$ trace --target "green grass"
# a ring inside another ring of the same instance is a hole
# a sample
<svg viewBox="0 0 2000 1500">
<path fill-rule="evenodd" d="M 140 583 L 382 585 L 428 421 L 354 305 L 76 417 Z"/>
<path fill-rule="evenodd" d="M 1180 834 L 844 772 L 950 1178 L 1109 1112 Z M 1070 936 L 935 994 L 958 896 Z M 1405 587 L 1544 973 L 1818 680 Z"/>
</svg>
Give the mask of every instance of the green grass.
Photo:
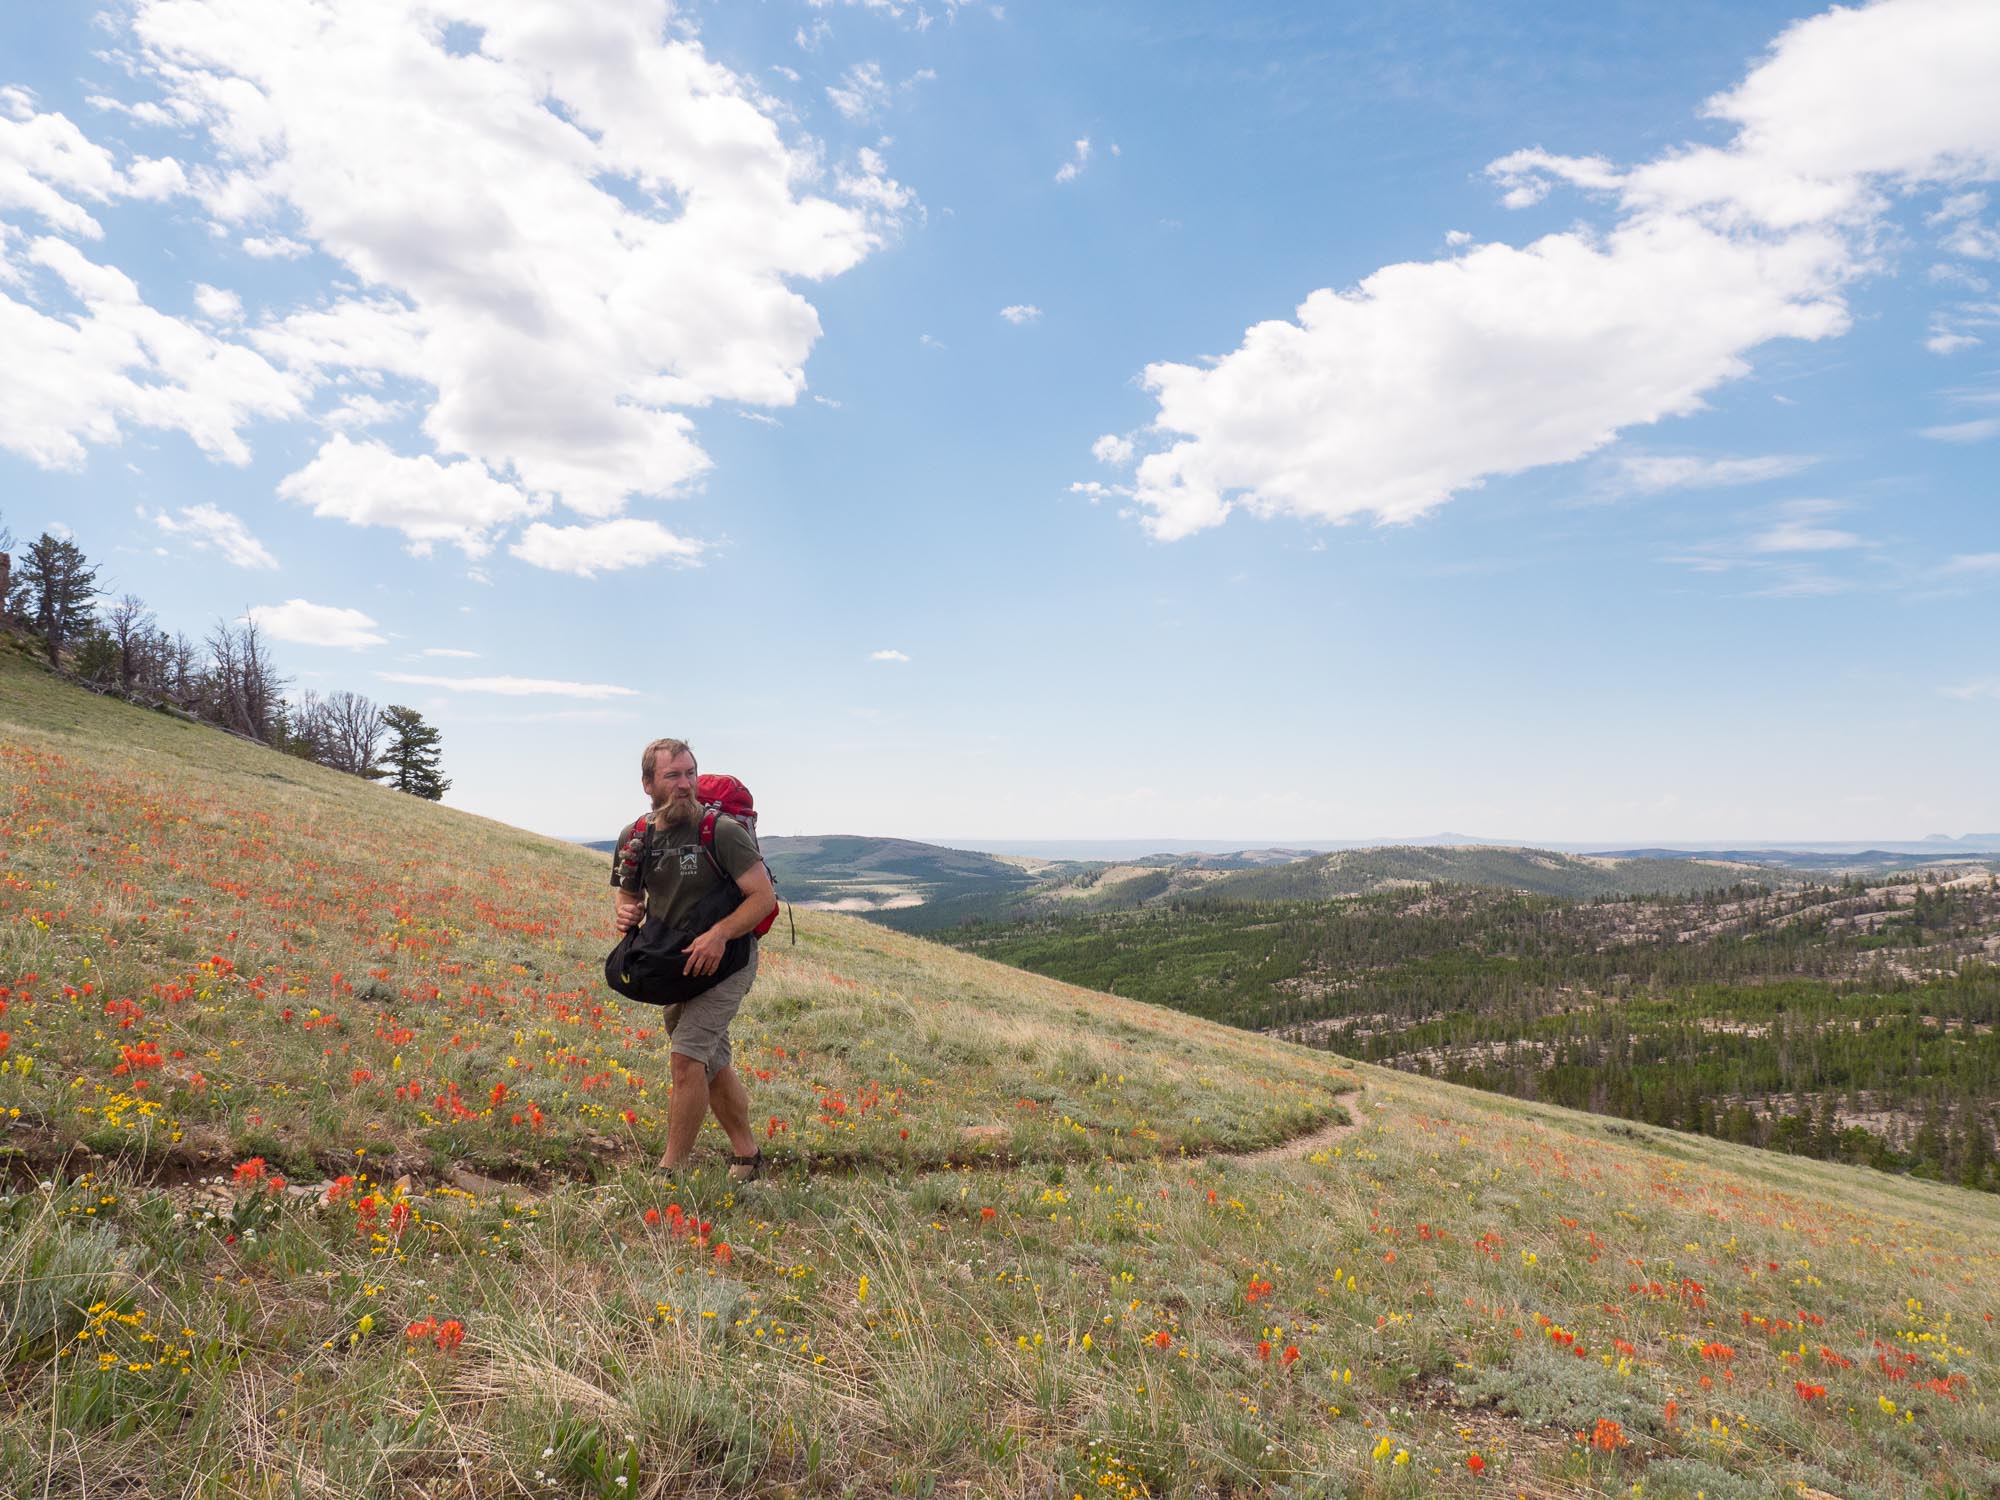
<svg viewBox="0 0 2000 1500">
<path fill-rule="evenodd" d="M 2000 1426 L 1993 1420 L 2000 1205 L 1984 1198 L 1474 1094 L 1014 971 L 854 920 L 801 912 L 798 947 L 772 943 L 736 1039 L 773 1171 L 748 1191 L 729 1185 L 711 1132 L 692 1171 L 660 1177 L 668 1069 L 655 1018 L 616 1005 L 595 974 L 612 935 L 597 856 L 385 791 L 0 664 L 0 1102 L 8 1186 L 0 1201 L 0 1493 L 64 1495 L 1219 1495 L 1632 1494 L 1981 1494 L 2000 1484 Z M 1270 1158 L 1249 1153 L 1338 1123 L 1345 1103 L 1361 1127 Z"/>
</svg>

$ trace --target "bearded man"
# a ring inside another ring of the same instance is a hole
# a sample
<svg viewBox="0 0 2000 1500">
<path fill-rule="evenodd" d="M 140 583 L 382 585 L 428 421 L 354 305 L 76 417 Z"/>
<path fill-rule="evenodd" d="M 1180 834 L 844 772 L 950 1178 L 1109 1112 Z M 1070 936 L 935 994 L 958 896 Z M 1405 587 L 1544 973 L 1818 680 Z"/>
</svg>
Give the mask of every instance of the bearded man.
<svg viewBox="0 0 2000 1500">
<path fill-rule="evenodd" d="M 729 1026 L 753 984 L 757 968 L 756 926 L 777 906 L 774 884 L 750 833 L 727 814 L 714 818 L 712 846 L 702 844 L 697 762 L 685 741 L 662 737 L 645 746 L 641 760 L 642 786 L 654 807 L 639 891 L 627 890 L 621 882 L 621 850 L 613 851 L 616 923 L 622 932 L 654 916 L 671 928 L 679 925 L 719 889 L 733 886 L 741 898 L 732 910 L 689 943 L 683 972 L 693 977 L 716 973 L 729 943 L 741 939 L 749 944 L 748 962 L 693 998 L 662 1008 L 671 1042 L 672 1088 L 666 1149 L 660 1168 L 677 1169 L 690 1154 L 706 1114 L 712 1111 L 731 1143 L 729 1177 L 738 1182 L 756 1180 L 762 1156 L 751 1130 L 747 1091 L 732 1064 Z"/>
</svg>

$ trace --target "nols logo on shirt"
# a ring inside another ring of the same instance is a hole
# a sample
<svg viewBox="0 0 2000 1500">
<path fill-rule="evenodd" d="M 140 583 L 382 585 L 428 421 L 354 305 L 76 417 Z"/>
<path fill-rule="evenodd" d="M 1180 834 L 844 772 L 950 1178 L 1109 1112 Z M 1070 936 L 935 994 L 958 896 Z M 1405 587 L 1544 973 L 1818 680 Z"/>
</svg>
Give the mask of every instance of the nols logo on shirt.
<svg viewBox="0 0 2000 1500">
<path fill-rule="evenodd" d="M 676 848 L 656 847 L 651 852 L 652 865 L 656 869 L 663 869 L 670 859 L 677 860 L 679 875 L 692 875 L 699 872 L 701 864 L 701 850 L 697 843 Z"/>
</svg>

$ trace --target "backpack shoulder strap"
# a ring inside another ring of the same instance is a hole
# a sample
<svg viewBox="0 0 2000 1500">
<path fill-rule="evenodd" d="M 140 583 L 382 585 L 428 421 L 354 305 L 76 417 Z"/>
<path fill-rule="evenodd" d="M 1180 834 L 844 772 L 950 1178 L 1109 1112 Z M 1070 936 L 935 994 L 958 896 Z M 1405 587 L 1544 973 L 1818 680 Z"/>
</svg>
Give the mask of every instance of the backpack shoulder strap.
<svg viewBox="0 0 2000 1500">
<path fill-rule="evenodd" d="M 716 821 L 721 814 L 717 808 L 705 808 L 699 827 L 699 844 L 719 877 L 728 884 L 734 885 L 735 881 L 721 864 L 714 850 Z"/>
</svg>

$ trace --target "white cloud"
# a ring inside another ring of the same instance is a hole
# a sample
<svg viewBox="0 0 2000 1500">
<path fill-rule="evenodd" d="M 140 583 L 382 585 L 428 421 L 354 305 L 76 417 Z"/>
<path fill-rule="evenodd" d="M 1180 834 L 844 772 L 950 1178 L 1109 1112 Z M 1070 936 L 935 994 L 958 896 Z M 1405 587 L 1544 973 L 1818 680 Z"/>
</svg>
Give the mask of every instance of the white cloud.
<svg viewBox="0 0 2000 1500">
<path fill-rule="evenodd" d="M 248 529 L 240 518 L 211 504 L 203 503 L 181 509 L 177 520 L 163 510 L 149 517 L 156 527 L 167 533 L 186 537 L 198 548 L 212 547 L 237 567 L 275 569 L 279 566 L 277 559 Z"/>
<path fill-rule="evenodd" d="M 1806 500 L 1790 502 L 1778 507 L 1779 521 L 1771 527 L 1752 536 L 1746 545 L 1756 553 L 1813 552 L 1848 549 L 1866 545 L 1862 538 L 1853 533 L 1815 524 L 1846 508 L 1834 502 Z"/>
<path fill-rule="evenodd" d="M 232 323 L 240 321 L 243 315 L 243 306 L 240 296 L 235 292 L 205 284 L 196 285 L 194 295 L 197 306 L 204 315 L 217 322 Z"/>
<path fill-rule="evenodd" d="M 1410 521 L 1488 477 L 1576 459 L 1611 441 L 1625 427 L 1695 410 L 1715 383 L 1745 373 L 1744 352 L 1774 337 L 1820 338 L 1845 330 L 1847 315 L 1833 293 L 1844 259 L 1833 236 L 1808 236 L 1778 249 L 1733 238 L 1688 218 L 1650 216 L 1628 221 L 1601 241 L 1579 231 L 1551 235 L 1523 249 L 1488 243 L 1455 260 L 1387 266 L 1349 292 L 1315 291 L 1298 310 L 1298 321 L 1258 324 L 1237 351 L 1210 365 L 1155 364 L 1145 371 L 1144 383 L 1160 400 L 1154 429 L 1178 440 L 1140 461 L 1137 489 L 1153 533 L 1170 540 L 1221 522 L 1233 507 L 1335 521 L 1371 513 L 1383 521 Z"/>
<path fill-rule="evenodd" d="M 382 525 L 401 531 L 411 542 L 411 551 L 424 556 L 436 542 L 449 542 L 475 558 L 490 550 L 493 531 L 544 508 L 522 490 L 494 479 L 481 464 L 466 458 L 445 465 L 428 456 L 406 457 L 375 441 L 356 443 L 344 434 L 335 434 L 307 466 L 284 479 L 278 486 L 279 497 L 309 506 L 316 515 L 344 520 L 355 525 Z"/>
<path fill-rule="evenodd" d="M 922 347 L 939 351 L 946 351 L 949 346 L 941 340 L 926 332 L 919 335 L 919 342 Z"/>
<path fill-rule="evenodd" d="M 1072 156 L 1056 171 L 1055 180 L 1059 183 L 1067 183 L 1073 181 L 1083 172 L 1093 154 L 1091 142 L 1088 137 L 1075 140 Z"/>
<path fill-rule="evenodd" d="M 826 91 L 829 99 L 840 114 L 851 122 L 865 121 L 873 117 L 888 100 L 891 91 L 882 76 L 880 64 L 865 60 L 850 67 L 843 74 L 840 87 L 829 86 Z"/>
<path fill-rule="evenodd" d="M 303 257 L 311 253 L 310 246 L 285 236 L 248 236 L 242 242 L 242 248 L 252 257 L 262 259 L 294 259 Z"/>
<path fill-rule="evenodd" d="M 400 418 L 409 410 L 404 403 L 386 401 L 364 393 L 344 396 L 339 406 L 321 415 L 321 420 L 326 426 L 339 430 L 357 430 L 379 425 Z"/>
<path fill-rule="evenodd" d="M 1101 463 L 1122 467 L 1132 462 L 1136 448 L 1129 437 L 1113 434 L 1106 434 L 1098 438 L 1093 444 L 1091 450 L 1092 456 Z"/>
<path fill-rule="evenodd" d="M 1942 569 L 1945 573 L 2000 573 L 2000 552 L 1955 555 Z"/>
<path fill-rule="evenodd" d="M 1938 212 L 1926 217 L 1927 225 L 1947 227 L 1940 246 L 1948 252 L 1972 259 L 2000 259 L 2000 231 L 1982 223 L 1979 219 L 1987 204 L 1987 194 L 1980 192 L 1968 192 L 1949 197 Z"/>
<path fill-rule="evenodd" d="M 1014 325 L 1018 326 L 1039 320 L 1042 316 L 1042 311 L 1038 306 L 1030 304 L 1012 304 L 1000 309 L 999 316 Z"/>
<path fill-rule="evenodd" d="M 703 548 L 699 542 L 680 537 L 655 521 L 626 518 L 593 525 L 558 527 L 542 523 L 532 524 L 509 550 L 516 557 L 538 567 L 590 578 L 599 572 L 643 566 L 663 560 L 685 565 L 695 563 Z"/>
<path fill-rule="evenodd" d="M 1850 508 L 1836 501 L 1799 499 L 1763 509 L 1752 516 L 1765 522 L 1759 529 L 1734 537 L 1704 543 L 1664 560 L 1710 575 L 1737 575 L 1753 587 L 1747 590 L 1749 597 L 1784 598 L 1814 598 L 1849 592 L 1868 585 L 1865 577 L 1826 569 L 1838 553 L 1868 553 L 1878 545 L 1859 534 L 1824 524 Z"/>
<path fill-rule="evenodd" d="M 1930 352 L 1941 355 L 1950 355 L 1980 345 L 1981 340 L 1975 336 L 1946 331 L 1932 334 L 1926 341 L 1925 347 Z"/>
<path fill-rule="evenodd" d="M 1798 473 L 1818 462 L 1814 455 L 1772 455 L 1744 458 L 1705 459 L 1686 455 L 1628 454 L 1617 459 L 1622 487 L 1641 493 L 1656 493 L 1674 489 L 1720 487 L 1764 482 Z"/>
<path fill-rule="evenodd" d="M 293 643 L 337 647 L 360 648 L 383 644 L 387 638 L 377 632 L 377 622 L 363 612 L 349 608 L 316 604 L 296 597 L 281 604 L 254 606 L 247 611 L 246 617 L 273 638 Z"/>
<path fill-rule="evenodd" d="M 456 648 L 423 648 L 420 653 L 423 657 L 462 659 L 477 659 L 480 653 Z"/>
<path fill-rule="evenodd" d="M 1966 701 L 1989 699 L 2000 701 L 2000 677 L 1989 677 L 1942 689 L 1946 696 Z"/>
<path fill-rule="evenodd" d="M 1072 482 L 1067 489 L 1069 493 L 1085 497 L 1094 505 L 1113 498 L 1129 498 L 1133 492 L 1129 487 L 1120 485 L 1108 486 L 1095 480 Z"/>
<path fill-rule="evenodd" d="M 93 262 L 67 241 L 48 236 L 22 242 L 0 233 L 0 278 L 30 289 L 31 301 L 0 294 L 0 445 L 45 468 L 80 468 L 88 446 L 118 442 L 127 425 L 184 433 L 210 458 L 241 465 L 251 457 L 240 430 L 255 419 L 296 417 L 302 413 L 302 384 L 254 351 L 151 307 L 123 271 Z"/>
<path fill-rule="evenodd" d="M 1956 443 L 1969 443 L 1982 441 L 2000 435 L 2000 417 L 1989 417 L 1929 427 L 1922 430 L 1921 435 L 1934 440 Z"/>
<path fill-rule="evenodd" d="M 899 650 L 891 648 L 873 651 L 870 655 L 869 660 L 878 662 L 899 663 L 907 663 L 912 660 L 907 654 Z"/>
<path fill-rule="evenodd" d="M 829 170 L 815 141 L 788 139 L 773 101 L 706 53 L 664 0 L 570 7 L 506 0 L 477 7 L 480 47 L 453 50 L 438 8 L 424 0 L 327 7 L 309 0 L 137 0 L 107 16 L 120 64 L 210 156 L 202 165 L 118 160 L 13 90 L 0 105 L 0 210 L 33 214 L 63 234 L 94 235 L 89 203 L 185 191 L 253 257 L 323 254 L 362 292 L 333 307 L 281 314 L 257 330 L 262 358 L 227 342 L 191 345 L 214 365 L 254 358 L 179 419 L 209 451 L 239 463 L 248 456 L 236 429 L 245 416 L 298 416 L 304 393 L 341 372 L 408 383 L 376 398 L 416 400 L 430 455 L 398 454 L 461 475 L 483 471 L 591 517 L 616 516 L 632 496 L 675 494 L 709 466 L 688 414 L 718 401 L 777 408 L 797 401 L 820 319 L 799 288 L 849 269 L 880 246 L 915 200 L 871 150 Z M 121 420 L 163 426 L 180 368 L 146 368 L 155 352 L 138 329 L 77 327 L 16 302 L 0 309 L 0 344 L 51 391 L 25 407 L 0 392 L 1 441 L 41 463 L 79 463 L 83 444 L 112 440 Z M 405 518 L 366 496 L 344 503 L 416 537 L 469 535 L 402 487 L 417 508 Z M 63 375 L 65 337 L 141 392 L 75 394 Z"/>
<path fill-rule="evenodd" d="M 106 203 L 130 190 L 111 153 L 88 139 L 64 114 L 37 112 L 27 91 L 11 87 L 0 91 L 0 212 L 22 211 L 39 217 L 49 229 L 94 239 L 101 237 L 103 228 L 81 203 Z"/>
<path fill-rule="evenodd" d="M 426 686 L 458 693 L 475 693 L 505 696 L 556 696 L 589 699 L 636 696 L 636 689 L 618 685 L 506 676 L 457 678 L 379 671 L 376 676 L 382 680 L 403 685 Z"/>
<path fill-rule="evenodd" d="M 1988 280 L 1966 267 L 1954 263 L 1940 262 L 1929 267 L 1926 273 L 1927 278 L 1934 283 L 1961 286 L 1976 292 L 1987 291 L 1990 286 Z"/>
<path fill-rule="evenodd" d="M 1516 210 L 1541 202 L 1558 180 L 1586 190 L 1611 191 L 1620 187 L 1626 179 L 1601 157 L 1560 157 L 1537 148 L 1514 152 L 1489 164 L 1485 172 L 1503 189 L 1502 204 Z"/>
<path fill-rule="evenodd" d="M 1710 102 L 1707 113 L 1736 128 L 1727 146 L 1685 147 L 1624 171 L 1599 158 L 1516 151 L 1489 169 L 1510 203 L 1533 203 L 1559 181 L 1612 199 L 1617 217 L 1609 229 L 1570 228 L 1519 247 L 1487 243 L 1445 260 L 1385 266 L 1349 289 L 1313 291 L 1290 320 L 1254 325 L 1235 351 L 1206 364 L 1152 364 L 1143 379 L 1158 400 L 1155 447 L 1138 464 L 1136 502 L 1153 534 L 1173 539 L 1222 522 L 1233 509 L 1325 520 L 1411 521 L 1491 477 L 1571 461 L 1603 447 L 1625 429 L 1696 411 L 1715 388 L 1750 372 L 1749 354 L 1772 339 L 1829 339 L 1849 327 L 1844 288 L 1878 265 L 1891 192 L 2000 176 L 2000 9 L 1984 0 L 1887 0 L 1863 9 L 1836 9 L 1788 28 L 1738 88 Z"/>
</svg>

